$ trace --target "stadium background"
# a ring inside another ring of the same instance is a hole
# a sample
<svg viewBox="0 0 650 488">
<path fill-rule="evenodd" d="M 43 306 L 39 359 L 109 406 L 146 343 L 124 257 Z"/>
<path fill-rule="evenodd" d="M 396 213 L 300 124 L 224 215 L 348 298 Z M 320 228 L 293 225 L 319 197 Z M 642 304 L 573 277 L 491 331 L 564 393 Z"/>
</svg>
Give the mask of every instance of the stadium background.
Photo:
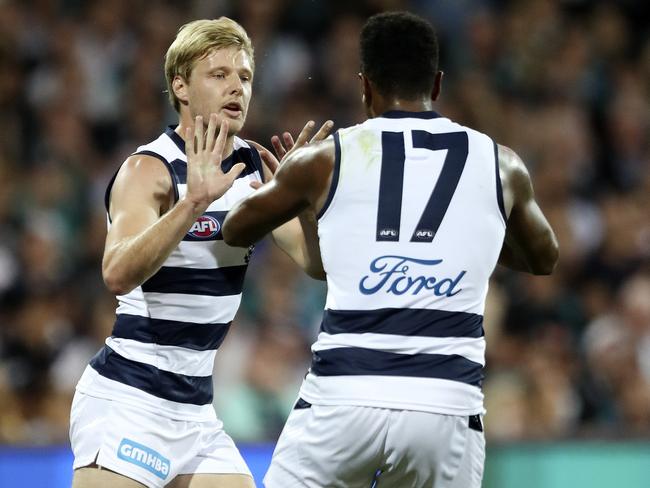
<svg viewBox="0 0 650 488">
<path fill-rule="evenodd" d="M 0 0 L 0 280 L 0 486 L 67 486 L 71 475 L 67 435 L 69 407 L 75 384 L 86 363 L 112 329 L 114 301 L 101 282 L 100 263 L 106 224 L 102 202 L 106 182 L 133 148 L 157 136 L 175 118 L 164 93 L 163 56 L 178 27 L 190 19 L 227 15 L 239 20 L 253 38 L 257 65 L 253 98 L 244 135 L 268 145 L 270 136 L 286 129 L 295 134 L 307 119 L 333 119 L 339 128 L 362 120 L 358 82 L 357 36 L 366 16 L 385 9 L 408 9 L 428 17 L 438 29 L 445 80 L 437 110 L 514 148 L 530 166 L 538 199 L 559 236 L 561 262 L 554 276 L 538 278 L 496 270 L 485 315 L 487 336 L 486 433 L 488 440 L 486 488 L 650 487 L 650 63 L 650 24 L 645 1 L 529 0 L 525 1 L 423 0 L 314 1 L 310 0 L 203 0 L 167 2 L 142 0 Z M 256 249 L 241 310 L 217 358 L 215 405 L 228 430 L 262 472 L 310 359 L 308 345 L 317 332 L 325 287 L 303 276 L 282 254 L 263 242 Z"/>
</svg>

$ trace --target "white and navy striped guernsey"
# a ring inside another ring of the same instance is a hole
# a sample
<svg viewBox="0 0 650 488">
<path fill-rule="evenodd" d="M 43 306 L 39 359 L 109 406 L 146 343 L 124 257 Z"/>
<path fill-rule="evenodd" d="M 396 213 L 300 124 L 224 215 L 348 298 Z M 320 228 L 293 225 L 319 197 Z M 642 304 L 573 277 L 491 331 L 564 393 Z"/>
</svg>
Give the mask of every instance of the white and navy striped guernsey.
<svg viewBox="0 0 650 488">
<path fill-rule="evenodd" d="M 155 274 L 140 286 L 124 296 L 118 296 L 117 318 L 112 333 L 105 345 L 90 362 L 76 388 L 83 393 L 125 402 L 170 418 L 190 420 L 214 419 L 212 373 L 216 353 L 226 334 L 239 306 L 250 250 L 228 246 L 223 241 L 221 227 L 228 210 L 253 191 L 249 182 L 263 180 L 263 171 L 258 151 L 236 136 L 233 153 L 221 163 L 225 173 L 237 162 L 245 162 L 246 168 L 222 197 L 213 202 L 193 226 Z M 158 159 L 167 167 L 173 182 L 176 201 L 184 196 L 186 189 L 187 161 L 183 139 L 170 127 L 157 140 L 138 148 L 135 154 L 146 154 Z M 107 211 L 112 181 L 106 192 Z"/>
<path fill-rule="evenodd" d="M 361 405 L 469 416 L 483 412 L 482 383 L 485 351 L 483 316 L 488 283 L 502 247 L 506 221 L 495 144 L 488 136 L 457 124 L 433 112 L 412 113 L 395 111 L 335 133 L 335 167 L 328 197 L 319 217 L 318 227 L 323 264 L 327 274 L 328 292 L 321 330 L 313 347 L 312 365 L 299 394 L 306 402 L 324 405 Z"/>
</svg>

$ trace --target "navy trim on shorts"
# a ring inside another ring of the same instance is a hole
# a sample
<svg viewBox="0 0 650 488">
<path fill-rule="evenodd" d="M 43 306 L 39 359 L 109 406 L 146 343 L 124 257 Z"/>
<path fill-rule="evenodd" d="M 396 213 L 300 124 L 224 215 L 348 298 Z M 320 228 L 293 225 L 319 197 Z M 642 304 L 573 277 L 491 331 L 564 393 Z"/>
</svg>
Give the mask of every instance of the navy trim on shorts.
<svg viewBox="0 0 650 488">
<path fill-rule="evenodd" d="M 464 357 L 459 355 L 425 354 L 401 354 L 356 347 L 343 347 L 331 349 L 315 351 L 312 356 L 311 373 L 318 376 L 346 376 L 351 375 L 396 376 L 444 379 L 461 382 L 480 388 L 483 378 L 483 366 Z"/>
<path fill-rule="evenodd" d="M 126 359 L 118 354 L 108 346 L 104 346 L 90 361 L 90 366 L 103 376 L 107 378 L 141 390 L 160 398 L 179 403 L 199 405 L 211 404 L 213 397 L 212 376 L 203 377 L 183 375 L 161 370 L 151 365 Z"/>
<path fill-rule="evenodd" d="M 335 131 L 333 136 L 335 147 L 335 157 L 331 183 L 325 203 L 316 216 L 316 220 L 318 220 L 322 217 L 329 207 L 331 203 L 338 185 L 341 161 L 341 148 L 339 131 Z"/>
<path fill-rule="evenodd" d="M 390 334 L 406 336 L 439 337 L 464 337 L 479 338 L 484 336 L 483 321 L 483 316 L 471 313 L 423 309 L 384 308 L 373 310 L 325 310 L 320 330 L 329 334 L 354 333 L 367 333 Z"/>
<path fill-rule="evenodd" d="M 197 351 L 214 350 L 218 349 L 227 335 L 231 323 L 201 324 L 159 319 L 128 314 L 117 314 L 112 333 L 112 337 L 133 340 L 144 343 L 153 343 L 161 345 L 181 347 Z"/>
<path fill-rule="evenodd" d="M 247 265 L 233 266 L 212 269 L 204 269 L 177 267 L 162 267 L 150 278 L 141 285 L 143 292 L 168 293 L 213 296 L 228 296 L 240 294 L 242 291 Z"/>
<path fill-rule="evenodd" d="M 312 407 L 312 404 L 308 402 L 301 398 L 298 398 L 298 399 L 293 408 L 294 410 L 307 409 Z"/>
<path fill-rule="evenodd" d="M 497 143 L 493 140 L 495 159 L 496 185 L 497 200 L 500 211 L 505 223 L 507 223 L 508 219 L 505 208 L 504 201 L 502 185 L 500 175 L 500 170 L 498 154 L 498 147 Z"/>
</svg>

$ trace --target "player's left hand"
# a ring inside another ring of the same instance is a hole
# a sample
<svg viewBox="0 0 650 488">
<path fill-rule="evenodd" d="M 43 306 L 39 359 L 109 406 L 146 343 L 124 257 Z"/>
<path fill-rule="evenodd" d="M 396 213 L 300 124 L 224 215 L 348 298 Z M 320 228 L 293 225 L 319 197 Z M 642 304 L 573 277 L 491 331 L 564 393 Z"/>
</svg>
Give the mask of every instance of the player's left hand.
<svg viewBox="0 0 650 488">
<path fill-rule="evenodd" d="M 279 136 L 275 135 L 270 139 L 275 152 L 275 156 L 267 149 L 263 146 L 253 141 L 249 141 L 258 151 L 263 161 L 272 174 L 275 174 L 278 168 L 288 155 L 297 149 L 307 144 L 323 140 L 329 135 L 334 125 L 333 121 L 327 120 L 313 136 L 312 135 L 315 125 L 314 121 L 310 119 L 303 128 L 295 141 L 289 132 L 284 132 L 281 139 Z M 263 184 L 259 182 L 251 182 L 250 186 L 257 189 Z"/>
</svg>

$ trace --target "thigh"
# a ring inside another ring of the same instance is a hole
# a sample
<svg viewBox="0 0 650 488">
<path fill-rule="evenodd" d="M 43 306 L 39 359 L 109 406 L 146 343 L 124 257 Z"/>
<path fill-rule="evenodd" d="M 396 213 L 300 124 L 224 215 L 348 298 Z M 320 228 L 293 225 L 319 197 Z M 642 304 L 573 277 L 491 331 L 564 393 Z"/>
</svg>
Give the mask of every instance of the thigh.
<svg viewBox="0 0 650 488">
<path fill-rule="evenodd" d="M 101 468 L 95 465 L 76 469 L 73 476 L 72 488 L 140 488 L 147 486 L 134 480 L 109 470 Z"/>
<path fill-rule="evenodd" d="M 293 410 L 278 441 L 269 470 L 264 480 L 266 488 L 285 488 L 298 487 L 321 488 L 369 488 L 381 461 L 382 446 L 385 433 L 387 410 L 366 407 L 344 406 L 326 406 L 314 405 L 309 408 Z"/>
<path fill-rule="evenodd" d="M 175 480 L 167 486 L 171 488 L 256 488 L 252 476 L 241 474 L 186 474 L 177 476 Z"/>
</svg>

